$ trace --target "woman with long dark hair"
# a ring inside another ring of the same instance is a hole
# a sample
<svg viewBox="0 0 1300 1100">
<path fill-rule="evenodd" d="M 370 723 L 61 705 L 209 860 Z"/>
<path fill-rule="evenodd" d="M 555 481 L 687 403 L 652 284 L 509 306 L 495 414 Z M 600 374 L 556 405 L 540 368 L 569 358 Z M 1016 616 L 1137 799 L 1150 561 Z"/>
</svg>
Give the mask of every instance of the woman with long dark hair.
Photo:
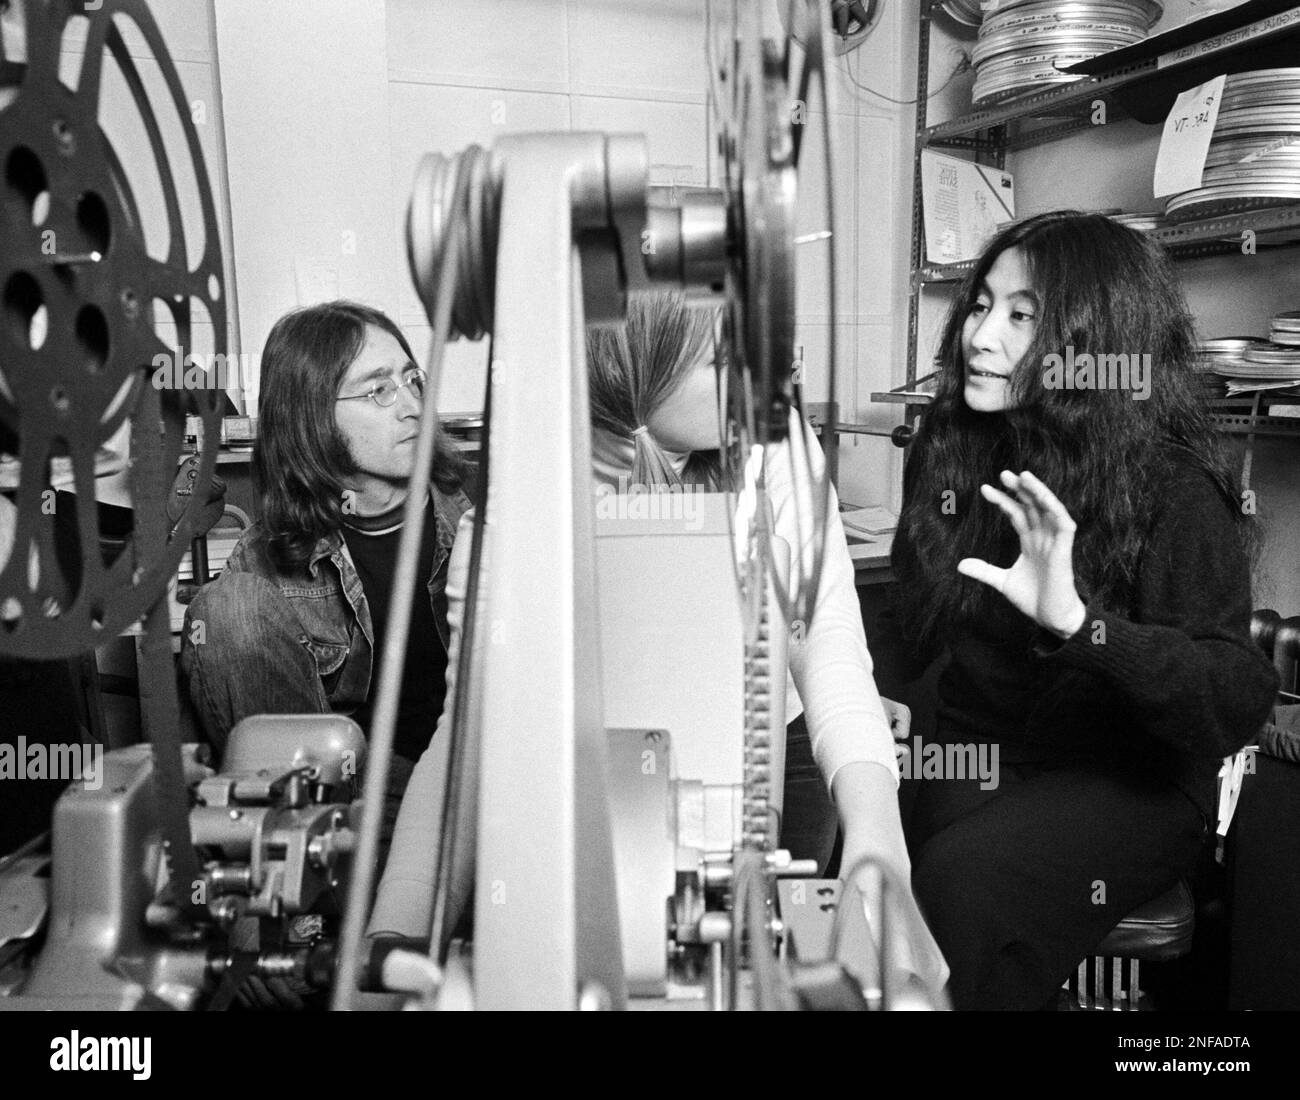
<svg viewBox="0 0 1300 1100">
<path fill-rule="evenodd" d="M 957 294 L 940 342 L 938 387 L 908 459 L 894 564 L 900 583 L 899 620 L 918 665 L 944 651 L 950 659 L 939 681 L 936 737 L 944 745 L 994 747 L 1001 765 L 994 785 L 950 775 L 921 782 L 912 819 L 913 886 L 949 963 L 956 1007 L 1037 1008 L 1050 1006 L 1063 980 L 1120 920 L 1191 872 L 1214 816 L 1215 777 L 1222 759 L 1247 743 L 1266 718 L 1276 685 L 1275 672 L 1249 637 L 1251 520 L 1212 428 L 1195 368 L 1193 327 L 1174 271 L 1156 244 L 1100 215 L 1056 211 L 1011 225 L 992 240 Z"/>
</svg>

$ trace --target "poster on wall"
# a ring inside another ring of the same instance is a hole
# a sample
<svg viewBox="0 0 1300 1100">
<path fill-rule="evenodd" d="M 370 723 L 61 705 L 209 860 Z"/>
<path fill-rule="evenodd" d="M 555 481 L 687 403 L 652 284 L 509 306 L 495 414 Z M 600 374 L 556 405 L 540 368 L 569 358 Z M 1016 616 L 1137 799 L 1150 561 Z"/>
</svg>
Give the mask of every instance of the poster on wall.
<svg viewBox="0 0 1300 1100">
<path fill-rule="evenodd" d="M 1013 176 L 1008 172 L 925 149 L 922 154 L 921 164 L 926 258 L 929 263 L 950 264 L 973 258 L 1000 226 L 1015 218 Z"/>
</svg>

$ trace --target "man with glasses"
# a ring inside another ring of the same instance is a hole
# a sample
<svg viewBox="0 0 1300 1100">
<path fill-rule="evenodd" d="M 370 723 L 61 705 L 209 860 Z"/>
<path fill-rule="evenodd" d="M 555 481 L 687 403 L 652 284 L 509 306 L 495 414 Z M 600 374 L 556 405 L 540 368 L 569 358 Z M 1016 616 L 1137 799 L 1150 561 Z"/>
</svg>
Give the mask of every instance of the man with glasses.
<svg viewBox="0 0 1300 1100">
<path fill-rule="evenodd" d="M 201 590 L 188 609 L 182 640 L 181 672 L 188 717 L 220 752 L 233 725 L 249 714 L 347 713 L 368 733 L 380 678 L 385 630 L 426 379 L 400 329 L 382 313 L 356 303 L 337 301 L 293 311 L 275 323 L 262 356 L 259 431 L 252 467 L 261 502 L 260 520 L 240 538 L 219 578 Z M 429 742 L 444 702 L 448 633 L 445 590 L 447 563 L 460 517 L 470 504 L 460 485 L 464 468 L 449 440 L 439 431 L 423 525 L 417 586 L 412 604 L 383 833 L 384 848 L 411 769 Z"/>
</svg>

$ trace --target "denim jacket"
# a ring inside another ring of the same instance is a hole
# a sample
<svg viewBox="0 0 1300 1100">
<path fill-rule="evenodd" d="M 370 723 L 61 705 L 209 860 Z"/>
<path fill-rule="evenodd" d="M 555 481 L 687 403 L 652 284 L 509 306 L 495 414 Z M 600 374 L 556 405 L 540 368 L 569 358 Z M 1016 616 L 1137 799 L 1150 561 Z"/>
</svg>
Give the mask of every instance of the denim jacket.
<svg viewBox="0 0 1300 1100">
<path fill-rule="evenodd" d="M 310 651 L 331 709 L 351 714 L 370 694 L 375 647 L 384 640 L 375 638 L 371 614 L 360 579 L 340 531 L 318 540 L 305 567 L 286 574 L 271 558 L 260 522 L 249 528 L 235 546 L 222 573 L 203 594 L 210 599 L 219 596 L 223 578 L 243 573 L 255 574 L 277 586 L 298 619 L 302 631 L 297 640 Z M 427 589 L 435 608 L 446 584 L 446 565 L 461 516 L 471 505 L 462 489 L 448 494 L 431 485 L 430 494 L 435 510 L 436 544 Z M 444 647 L 449 641 L 448 626 L 442 616 L 435 616 Z"/>
</svg>

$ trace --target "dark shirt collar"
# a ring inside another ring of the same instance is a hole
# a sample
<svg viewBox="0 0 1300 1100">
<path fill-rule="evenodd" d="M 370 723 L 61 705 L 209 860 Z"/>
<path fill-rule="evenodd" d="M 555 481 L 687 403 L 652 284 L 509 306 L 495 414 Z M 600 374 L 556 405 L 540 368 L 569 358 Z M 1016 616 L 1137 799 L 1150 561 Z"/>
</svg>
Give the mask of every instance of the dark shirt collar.
<svg viewBox="0 0 1300 1100">
<path fill-rule="evenodd" d="M 403 522 L 405 507 L 405 499 L 402 502 L 384 512 L 371 516 L 349 515 L 343 521 L 346 529 L 364 534 L 373 534 L 388 533 L 400 528 Z"/>
<path fill-rule="evenodd" d="M 454 540 L 460 515 L 471 505 L 463 490 L 458 488 L 450 495 L 442 493 L 432 482 L 429 487 L 429 495 L 435 506 L 438 544 L 444 548 L 449 548 Z M 330 533 L 317 541 L 308 560 L 307 571 L 310 576 L 316 577 L 319 562 L 340 552 L 343 545 L 343 534 L 341 530 Z"/>
</svg>

